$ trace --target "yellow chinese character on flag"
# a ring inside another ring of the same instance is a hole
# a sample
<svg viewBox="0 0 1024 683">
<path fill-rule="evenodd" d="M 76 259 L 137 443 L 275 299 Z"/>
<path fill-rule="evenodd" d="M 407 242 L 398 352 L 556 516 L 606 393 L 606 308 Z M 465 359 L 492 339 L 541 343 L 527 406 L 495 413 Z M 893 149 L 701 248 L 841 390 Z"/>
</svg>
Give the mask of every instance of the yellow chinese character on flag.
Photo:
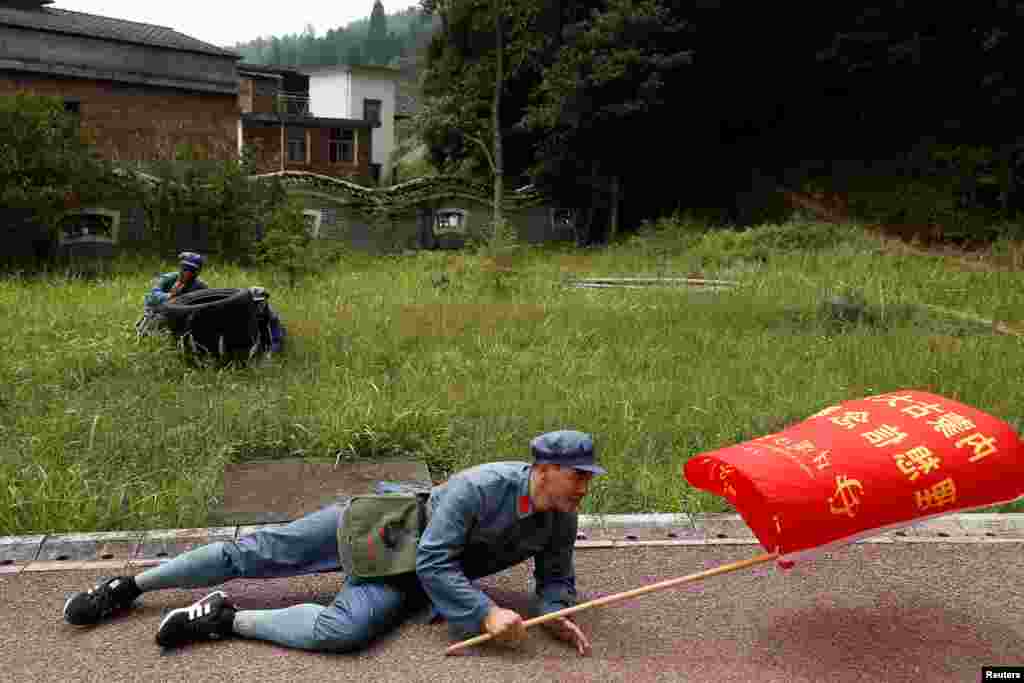
<svg viewBox="0 0 1024 683">
<path fill-rule="evenodd" d="M 934 426 L 935 430 L 941 433 L 948 438 L 969 430 L 975 428 L 975 424 L 970 419 L 951 412 L 947 412 L 934 421 L 927 422 L 928 425 Z"/>
<path fill-rule="evenodd" d="M 890 425 L 881 425 L 878 429 L 861 434 L 876 447 L 882 447 L 891 444 L 897 444 L 909 436 L 905 433 L 900 431 L 895 427 Z"/>
<path fill-rule="evenodd" d="M 822 470 L 830 466 L 829 456 L 830 452 L 829 450 L 825 450 L 814 456 L 813 460 L 816 465 L 818 470 Z"/>
<path fill-rule="evenodd" d="M 719 469 L 719 475 L 725 495 L 732 499 L 736 499 L 737 492 L 731 481 L 731 478 L 736 469 L 730 465 L 722 464 Z"/>
<path fill-rule="evenodd" d="M 790 446 L 789 445 L 789 450 L 800 452 L 807 452 L 816 450 L 816 446 L 808 440 L 803 440 Z"/>
<path fill-rule="evenodd" d="M 868 412 L 851 412 L 847 411 L 842 417 L 833 417 L 829 418 L 831 422 L 848 429 L 854 429 L 857 423 L 866 424 L 868 419 Z"/>
<path fill-rule="evenodd" d="M 926 489 L 919 490 L 914 492 L 916 502 L 919 510 L 926 510 L 932 508 L 937 508 L 952 504 L 956 499 L 956 491 L 955 484 L 952 478 L 948 478 Z"/>
<path fill-rule="evenodd" d="M 907 414 L 916 419 L 930 415 L 932 413 L 940 413 L 943 411 L 943 407 L 938 404 L 917 403 L 906 407 L 901 410 L 901 412 Z"/>
<path fill-rule="evenodd" d="M 860 481 L 840 475 L 836 477 L 836 492 L 829 498 L 830 510 L 833 514 L 845 514 L 852 518 L 856 516 L 861 501 L 860 496 L 864 491 L 863 486 Z"/>
<path fill-rule="evenodd" d="M 902 400 L 912 404 L 914 401 L 913 397 L 908 395 L 900 396 L 894 396 L 884 395 L 882 396 L 871 397 L 866 400 L 874 402 L 885 402 L 891 407 L 895 408 L 899 406 L 895 405 Z"/>
<path fill-rule="evenodd" d="M 956 448 L 961 448 L 966 445 L 974 447 L 974 455 L 967 459 L 971 462 L 976 462 L 996 452 L 995 437 L 987 437 L 980 433 L 976 433 L 955 442 Z"/>
<path fill-rule="evenodd" d="M 808 419 L 829 415 L 841 409 L 839 406 L 829 406 L 818 412 L 808 417 Z"/>
<path fill-rule="evenodd" d="M 940 459 L 936 456 L 926 446 L 919 446 L 910 449 L 904 453 L 900 453 L 893 456 L 900 471 L 909 477 L 912 482 L 922 474 L 926 474 L 940 467 Z"/>
</svg>

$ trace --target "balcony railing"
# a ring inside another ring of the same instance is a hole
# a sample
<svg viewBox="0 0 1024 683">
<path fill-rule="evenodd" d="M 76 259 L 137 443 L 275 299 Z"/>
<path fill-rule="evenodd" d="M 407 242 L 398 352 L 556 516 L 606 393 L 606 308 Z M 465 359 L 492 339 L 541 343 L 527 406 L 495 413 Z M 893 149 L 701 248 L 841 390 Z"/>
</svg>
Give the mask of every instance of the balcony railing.
<svg viewBox="0 0 1024 683">
<path fill-rule="evenodd" d="M 299 93 L 279 92 L 274 99 L 274 113 L 301 116 L 312 116 L 310 108 L 310 98 L 308 95 Z"/>
</svg>

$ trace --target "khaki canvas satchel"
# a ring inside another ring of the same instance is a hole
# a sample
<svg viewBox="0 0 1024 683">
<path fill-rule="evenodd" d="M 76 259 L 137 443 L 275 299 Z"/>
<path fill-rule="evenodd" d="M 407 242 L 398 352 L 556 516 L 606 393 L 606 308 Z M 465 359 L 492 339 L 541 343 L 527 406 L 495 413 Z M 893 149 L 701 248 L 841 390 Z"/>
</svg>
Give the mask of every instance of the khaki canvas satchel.
<svg viewBox="0 0 1024 683">
<path fill-rule="evenodd" d="M 338 530 L 338 546 L 342 567 L 349 576 L 358 580 L 369 580 L 389 577 L 415 571 L 417 545 L 425 526 L 425 496 L 398 494 L 354 496 L 342 517 Z"/>
</svg>

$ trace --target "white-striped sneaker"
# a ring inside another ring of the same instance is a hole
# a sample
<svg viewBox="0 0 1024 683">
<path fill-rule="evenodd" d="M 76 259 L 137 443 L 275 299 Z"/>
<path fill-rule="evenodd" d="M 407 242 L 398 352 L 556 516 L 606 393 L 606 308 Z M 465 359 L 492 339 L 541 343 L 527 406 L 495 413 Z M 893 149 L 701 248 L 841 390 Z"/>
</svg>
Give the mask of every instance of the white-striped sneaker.
<svg viewBox="0 0 1024 683">
<path fill-rule="evenodd" d="M 215 591 L 189 606 L 173 610 L 164 617 L 159 626 L 156 636 L 157 643 L 164 647 L 175 647 L 199 640 L 209 640 L 229 637 L 232 633 L 232 627 L 236 610 L 224 591 Z"/>
<path fill-rule="evenodd" d="M 78 626 L 93 625 L 121 611 L 127 610 L 141 593 L 134 582 L 133 577 L 120 576 L 100 581 L 97 585 L 85 592 L 79 592 L 66 601 L 63 610 L 64 619 L 69 623 Z"/>
</svg>

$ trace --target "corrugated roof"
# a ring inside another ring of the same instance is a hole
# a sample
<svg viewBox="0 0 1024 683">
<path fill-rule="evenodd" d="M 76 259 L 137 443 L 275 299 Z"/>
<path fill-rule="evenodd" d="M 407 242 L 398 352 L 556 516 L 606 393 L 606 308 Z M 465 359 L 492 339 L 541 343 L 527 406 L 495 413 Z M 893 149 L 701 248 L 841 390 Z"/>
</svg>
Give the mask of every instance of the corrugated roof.
<svg viewBox="0 0 1024 683">
<path fill-rule="evenodd" d="M 0 24 L 43 31 L 50 31 L 160 47 L 176 50 L 194 52 L 239 58 L 237 53 L 209 44 L 166 27 L 47 7 L 31 10 L 26 10 L 0 5 Z"/>
</svg>

